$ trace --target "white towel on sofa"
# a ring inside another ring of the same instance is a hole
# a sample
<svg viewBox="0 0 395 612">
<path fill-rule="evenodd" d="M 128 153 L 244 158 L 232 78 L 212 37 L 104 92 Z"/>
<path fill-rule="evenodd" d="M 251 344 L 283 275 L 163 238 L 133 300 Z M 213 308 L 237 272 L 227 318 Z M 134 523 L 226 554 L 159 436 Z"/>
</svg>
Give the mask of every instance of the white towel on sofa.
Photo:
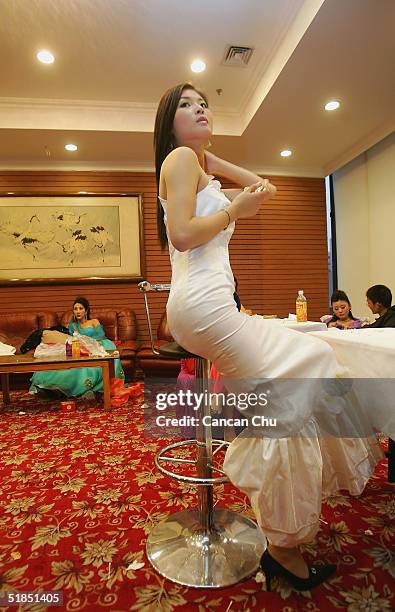
<svg viewBox="0 0 395 612">
<path fill-rule="evenodd" d="M 16 348 L 10 345 L 0 342 L 0 354 L 1 356 L 5 356 L 14 355 L 16 352 Z"/>
</svg>

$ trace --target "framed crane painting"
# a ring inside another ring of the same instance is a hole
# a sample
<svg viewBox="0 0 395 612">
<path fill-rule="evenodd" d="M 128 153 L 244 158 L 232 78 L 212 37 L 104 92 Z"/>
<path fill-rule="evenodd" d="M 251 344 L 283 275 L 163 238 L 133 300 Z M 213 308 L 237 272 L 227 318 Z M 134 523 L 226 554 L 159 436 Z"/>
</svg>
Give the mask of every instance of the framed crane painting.
<svg viewBox="0 0 395 612">
<path fill-rule="evenodd" d="M 108 282 L 113 281 L 138 281 L 143 277 L 144 269 L 142 199 L 140 194 L 110 195 L 95 196 L 20 196 L 0 198 L 0 284 L 5 285 L 36 283 L 70 283 L 78 281 Z"/>
</svg>

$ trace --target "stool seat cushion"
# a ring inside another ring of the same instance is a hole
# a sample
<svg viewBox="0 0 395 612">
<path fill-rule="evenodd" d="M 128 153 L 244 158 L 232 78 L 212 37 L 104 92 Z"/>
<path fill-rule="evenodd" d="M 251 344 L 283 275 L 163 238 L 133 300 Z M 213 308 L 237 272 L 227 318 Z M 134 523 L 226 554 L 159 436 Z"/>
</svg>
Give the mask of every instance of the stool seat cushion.
<svg viewBox="0 0 395 612">
<path fill-rule="evenodd" d="M 172 337 L 167 324 L 166 310 L 160 320 L 157 331 L 157 337 L 154 341 L 154 345 L 157 352 L 153 353 L 150 343 L 145 343 L 138 349 L 138 359 L 139 365 L 144 373 L 144 376 L 155 377 L 177 378 L 181 368 L 180 359 L 194 358 L 195 356 L 176 343 Z"/>
<path fill-rule="evenodd" d="M 195 358 L 200 357 L 191 353 L 182 348 L 178 343 L 174 342 L 168 342 L 157 347 L 160 354 L 167 357 L 176 359 Z"/>
</svg>

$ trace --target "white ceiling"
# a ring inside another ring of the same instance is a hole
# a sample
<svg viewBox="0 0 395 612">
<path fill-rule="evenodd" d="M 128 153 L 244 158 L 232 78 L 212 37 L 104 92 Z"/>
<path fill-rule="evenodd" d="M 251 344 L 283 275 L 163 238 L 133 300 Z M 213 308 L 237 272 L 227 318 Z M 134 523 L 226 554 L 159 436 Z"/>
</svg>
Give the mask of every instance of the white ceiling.
<svg viewBox="0 0 395 612">
<path fill-rule="evenodd" d="M 213 151 L 259 172 L 324 177 L 395 130 L 395 0 L 202 0 L 195 2 L 180 0 L 1 0 L 0 5 L 0 169 L 153 169 L 152 134 L 156 106 L 163 91 L 176 83 L 191 80 L 208 94 L 215 116 Z M 232 67 L 221 65 L 228 44 L 253 47 L 254 51 L 248 67 Z M 37 62 L 35 55 L 40 48 L 48 48 L 56 55 L 56 62 L 48 67 Z M 198 76 L 190 72 L 189 64 L 196 56 L 206 60 L 207 70 Z M 334 98 L 342 102 L 340 109 L 331 114 L 323 110 L 324 102 Z M 77 154 L 64 151 L 65 142 L 75 142 L 79 147 Z M 283 160 L 278 152 L 289 147 L 295 155 Z"/>
</svg>

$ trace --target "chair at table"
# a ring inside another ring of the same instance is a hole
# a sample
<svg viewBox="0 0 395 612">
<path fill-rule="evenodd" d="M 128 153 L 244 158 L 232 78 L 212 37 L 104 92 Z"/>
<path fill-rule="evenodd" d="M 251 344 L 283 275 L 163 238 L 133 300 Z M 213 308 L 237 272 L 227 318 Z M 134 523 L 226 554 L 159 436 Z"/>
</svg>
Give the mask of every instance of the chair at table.
<svg viewBox="0 0 395 612">
<path fill-rule="evenodd" d="M 203 402 L 196 416 L 199 424 L 196 429 L 196 439 L 175 442 L 164 447 L 155 457 L 155 464 L 162 473 L 179 481 L 190 483 L 198 487 L 198 506 L 171 514 L 154 528 L 148 536 L 146 548 L 148 558 L 156 570 L 165 577 L 179 584 L 196 587 L 222 587 L 234 584 L 254 573 L 258 568 L 260 559 L 266 544 L 264 536 L 253 521 L 233 511 L 213 507 L 213 485 L 227 482 L 227 477 L 219 465 L 214 464 L 215 455 L 229 443 L 212 438 L 211 425 L 202 425 L 202 418 L 210 415 L 210 404 Z M 195 361 L 195 392 L 204 394 L 209 388 L 209 378 L 210 364 L 208 360 L 188 352 L 174 341 L 155 348 L 153 338 L 147 295 L 148 291 L 168 291 L 171 286 L 163 284 L 153 284 L 143 281 L 139 285 L 144 297 L 152 351 L 176 359 L 193 357 Z M 164 466 L 171 463 L 196 468 L 196 475 L 183 474 Z M 196 453 L 193 459 L 185 458 L 185 451 L 176 456 L 173 452 L 179 450 L 184 451 L 188 448 Z"/>
</svg>

